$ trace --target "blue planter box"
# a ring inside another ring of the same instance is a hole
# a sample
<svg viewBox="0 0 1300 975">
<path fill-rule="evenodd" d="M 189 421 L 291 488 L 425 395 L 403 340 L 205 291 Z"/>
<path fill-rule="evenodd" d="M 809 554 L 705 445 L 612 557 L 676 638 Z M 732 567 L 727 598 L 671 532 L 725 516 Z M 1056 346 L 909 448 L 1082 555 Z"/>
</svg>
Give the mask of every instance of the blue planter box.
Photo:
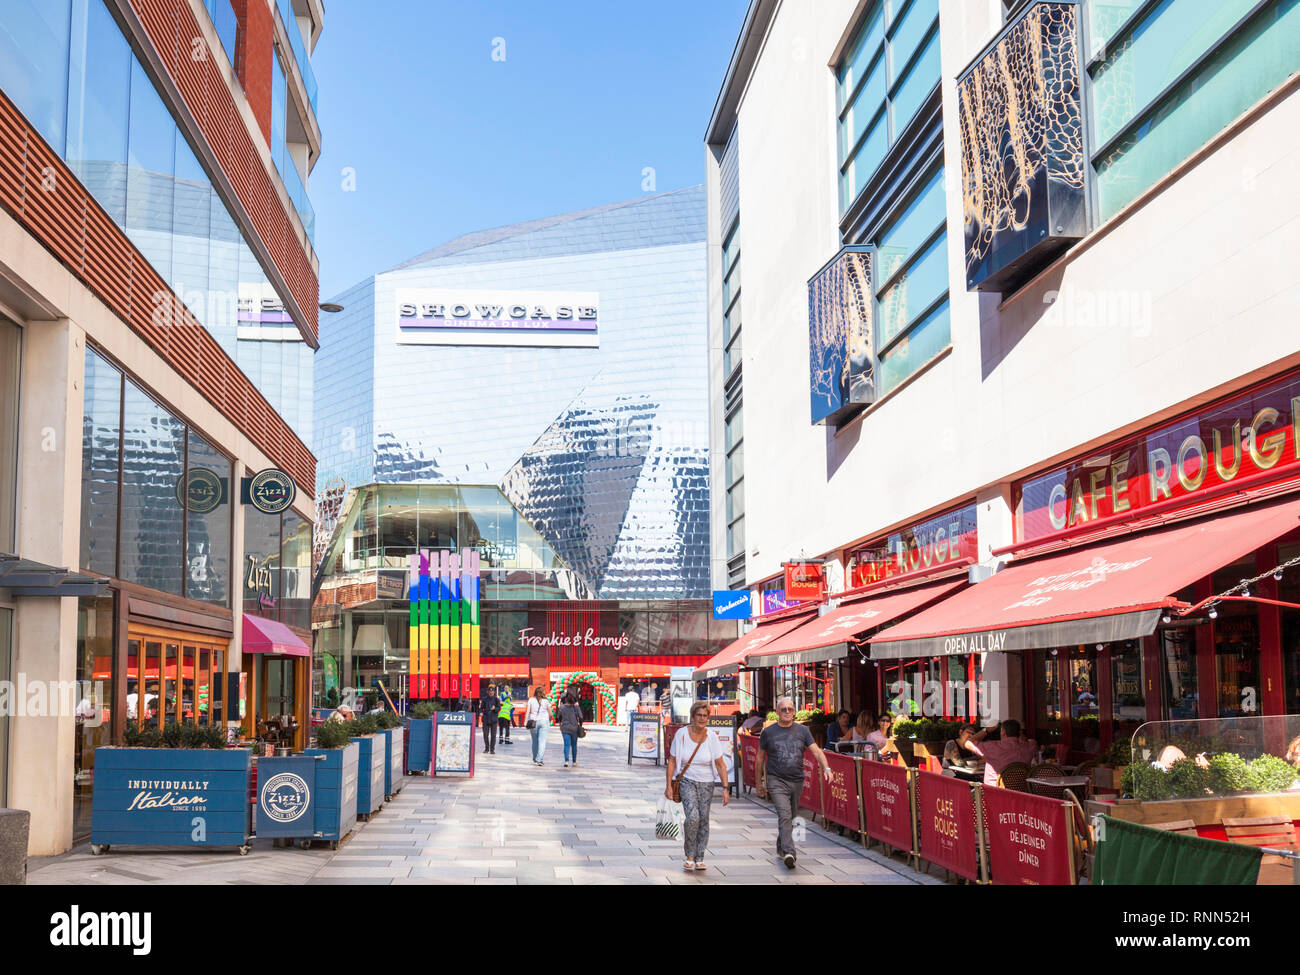
<svg viewBox="0 0 1300 975">
<path fill-rule="evenodd" d="M 235 846 L 245 855 L 249 847 L 249 796 L 251 757 L 249 749 L 179 749 L 102 747 L 96 749 L 91 832 L 92 854 L 120 844 L 195 847 Z"/>
<path fill-rule="evenodd" d="M 307 748 L 302 754 L 324 756 L 324 761 L 316 763 L 316 792 L 314 798 L 314 821 L 316 838 L 328 841 L 334 846 L 355 827 L 357 819 L 358 770 L 360 746 L 355 740 L 342 748 L 332 749 Z"/>
<path fill-rule="evenodd" d="M 387 729 L 382 732 L 386 740 L 386 753 L 385 782 L 384 787 L 385 795 L 389 800 L 404 787 L 404 730 L 401 726 L 393 729 Z"/>
<path fill-rule="evenodd" d="M 432 766 L 432 757 L 434 718 L 408 720 L 407 768 L 408 772 L 429 772 Z"/>
<path fill-rule="evenodd" d="M 351 740 L 359 746 L 357 781 L 357 816 L 368 816 L 381 807 L 384 800 L 384 786 L 386 766 L 386 757 L 384 747 L 384 739 L 378 734 L 359 737 L 355 737 Z"/>
</svg>

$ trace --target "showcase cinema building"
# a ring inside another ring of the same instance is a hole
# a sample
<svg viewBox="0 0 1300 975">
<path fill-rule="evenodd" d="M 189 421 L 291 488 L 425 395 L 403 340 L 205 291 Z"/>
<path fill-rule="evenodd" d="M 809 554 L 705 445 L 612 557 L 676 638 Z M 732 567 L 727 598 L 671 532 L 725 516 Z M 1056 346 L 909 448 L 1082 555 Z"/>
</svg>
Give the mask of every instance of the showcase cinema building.
<svg viewBox="0 0 1300 975">
<path fill-rule="evenodd" d="M 708 575 L 709 554 L 705 193 L 696 187 L 466 235 L 364 281 L 335 299 L 346 309 L 325 322 L 317 365 L 316 432 L 321 503 L 321 588 L 313 616 L 318 698 L 382 681 L 394 697 L 429 694 L 420 653 L 412 654 L 412 603 L 449 603 L 436 590 L 440 576 L 470 594 L 476 579 L 481 616 L 462 620 L 458 649 L 477 631 L 479 687 L 504 682 L 516 700 L 566 674 L 590 673 L 614 692 L 629 686 L 664 692 L 672 667 L 698 665 L 736 637 L 736 623 L 711 620 Z M 606 716 L 590 682 L 583 689 L 597 719 Z M 440 698 L 465 693 L 443 678 L 436 687 Z M 463 662 L 452 664 L 452 674 L 475 675 Z M 421 569 L 436 589 L 420 591 Z"/>
<path fill-rule="evenodd" d="M 1207 16 L 1193 3 L 832 0 L 810 7 L 753 1 L 707 128 L 715 587 L 781 589 L 784 562 L 820 558 L 826 590 L 793 610 L 765 618 L 702 673 L 739 672 L 765 702 L 782 688 L 835 705 L 970 715 L 983 696 L 986 716 L 1020 718 L 1037 737 L 1092 754 L 1149 719 L 1300 713 L 1300 511 L 1300 263 L 1300 199 L 1289 176 L 1300 162 L 1300 8 L 1289 2 L 1220 4 Z"/>
<path fill-rule="evenodd" d="M 30 853 L 57 854 L 89 831 L 96 747 L 119 742 L 130 724 L 239 725 L 251 733 L 262 715 L 291 709 L 308 684 L 309 562 L 315 476 L 307 403 L 317 320 L 317 274 L 305 180 L 321 146 L 307 49 L 321 31 L 322 9 L 316 0 L 231 5 L 229 1 L 19 0 L 0 6 L 0 696 L 0 805 L 31 811 Z"/>
</svg>

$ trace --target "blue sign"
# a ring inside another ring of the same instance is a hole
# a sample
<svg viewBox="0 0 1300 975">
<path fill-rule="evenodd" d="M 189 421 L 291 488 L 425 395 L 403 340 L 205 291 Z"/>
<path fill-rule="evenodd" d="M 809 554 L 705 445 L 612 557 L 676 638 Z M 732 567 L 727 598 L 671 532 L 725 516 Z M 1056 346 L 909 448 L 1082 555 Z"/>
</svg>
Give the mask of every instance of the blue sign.
<svg viewBox="0 0 1300 975">
<path fill-rule="evenodd" d="M 257 814 L 257 834 L 264 837 L 310 838 L 316 833 L 313 795 L 315 784 L 317 759 L 312 756 L 264 757 L 259 760 L 259 771 Z"/>
<path fill-rule="evenodd" d="M 434 775 L 460 773 L 473 775 L 475 743 L 474 726 L 475 712 L 461 711 L 457 712 L 437 712 L 433 748 Z"/>
<path fill-rule="evenodd" d="M 726 590 L 720 591 L 714 590 L 713 595 L 713 618 L 721 619 L 747 620 L 751 615 L 751 593 L 747 590 Z"/>
</svg>

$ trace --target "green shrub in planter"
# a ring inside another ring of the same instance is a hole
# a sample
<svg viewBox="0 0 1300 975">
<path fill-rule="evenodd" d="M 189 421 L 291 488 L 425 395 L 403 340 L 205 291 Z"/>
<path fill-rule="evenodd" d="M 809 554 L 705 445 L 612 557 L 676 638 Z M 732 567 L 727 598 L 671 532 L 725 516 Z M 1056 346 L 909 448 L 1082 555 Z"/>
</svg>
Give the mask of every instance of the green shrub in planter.
<svg viewBox="0 0 1300 975">
<path fill-rule="evenodd" d="M 776 711 L 771 711 L 766 715 L 765 722 L 773 722 L 778 720 L 779 717 Z"/>
<path fill-rule="evenodd" d="M 1135 794 L 1137 798 L 1146 801 L 1166 800 L 1175 797 L 1170 773 L 1166 771 L 1145 763 L 1130 767 L 1135 769 L 1134 778 Z"/>
<path fill-rule="evenodd" d="M 1169 784 L 1174 796 L 1181 798 L 1199 798 L 1205 796 L 1209 780 L 1209 769 L 1201 767 L 1193 758 L 1183 758 L 1172 763 L 1169 772 Z"/>
<path fill-rule="evenodd" d="M 1264 793 L 1283 792 L 1289 790 L 1296 778 L 1296 769 L 1282 758 L 1272 755 L 1261 755 L 1250 763 L 1250 771 L 1256 791 Z"/>
<path fill-rule="evenodd" d="M 1103 762 L 1107 765 L 1114 767 L 1120 767 L 1132 765 L 1132 751 L 1130 738 L 1124 737 L 1114 741 L 1103 755 Z"/>
<path fill-rule="evenodd" d="M 352 726 L 356 722 L 330 720 L 319 726 L 316 733 L 318 747 L 322 749 L 334 749 L 344 747 L 350 743 L 354 733 Z"/>
<path fill-rule="evenodd" d="M 367 714 L 359 716 L 347 723 L 350 727 L 352 737 L 358 737 L 374 734 L 378 729 L 378 724 L 375 717 Z"/>
<path fill-rule="evenodd" d="M 1215 756 L 1209 760 L 1209 773 L 1208 786 L 1215 795 L 1229 795 L 1250 790 L 1252 778 L 1247 763 L 1236 753 L 1226 753 Z"/>
<path fill-rule="evenodd" d="M 377 724 L 379 730 L 386 730 L 400 727 L 402 723 L 400 717 L 393 711 L 386 710 L 375 717 Z"/>
<path fill-rule="evenodd" d="M 1135 765 L 1131 764 L 1125 768 L 1121 777 L 1120 788 L 1121 794 L 1125 796 L 1134 797 L 1136 793 L 1135 779 L 1136 779 Z"/>
<path fill-rule="evenodd" d="M 152 725 L 142 728 L 130 723 L 123 731 L 122 739 L 124 747 L 132 747 L 187 749 L 221 749 L 227 746 L 225 729 L 219 726 L 198 726 L 169 721 L 161 729 Z"/>
<path fill-rule="evenodd" d="M 806 723 L 810 722 L 814 712 L 807 709 L 797 710 L 795 717 L 795 720 L 800 723 Z"/>
<path fill-rule="evenodd" d="M 434 704 L 428 701 L 421 701 L 412 706 L 410 713 L 411 718 L 417 720 L 426 720 L 433 717 L 437 710 Z"/>
</svg>

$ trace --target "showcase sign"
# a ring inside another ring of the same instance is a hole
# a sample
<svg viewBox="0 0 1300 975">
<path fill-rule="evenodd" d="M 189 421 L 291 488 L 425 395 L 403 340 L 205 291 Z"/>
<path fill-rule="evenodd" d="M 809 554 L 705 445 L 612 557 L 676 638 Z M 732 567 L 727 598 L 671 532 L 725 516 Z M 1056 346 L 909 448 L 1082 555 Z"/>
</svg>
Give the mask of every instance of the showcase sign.
<svg viewBox="0 0 1300 975">
<path fill-rule="evenodd" d="M 718 591 L 714 590 L 713 595 L 713 619 L 722 619 L 745 620 L 751 617 L 751 594 L 749 590 L 728 590 Z"/>
<path fill-rule="evenodd" d="M 523 291 L 480 288 L 396 288 L 395 292 L 397 317 L 397 341 L 402 344 L 555 347 L 598 347 L 599 293 L 582 291 Z"/>
<path fill-rule="evenodd" d="M 1176 507 L 1193 504 L 1205 493 L 1224 486 L 1278 479 L 1300 472 L 1300 376 L 1293 375 L 1116 444 L 1105 450 L 1048 473 L 1013 484 L 1017 543 L 1029 541 L 1054 533 L 1085 529 L 1098 520 L 1115 516 L 1136 517 L 1152 505 L 1167 502 Z"/>
<path fill-rule="evenodd" d="M 945 514 L 905 528 L 883 540 L 853 552 L 849 586 L 855 588 L 870 585 L 895 577 L 927 570 L 969 558 L 977 559 L 977 512 L 974 503 Z"/>
<path fill-rule="evenodd" d="M 296 497 L 296 485 L 291 476 L 284 471 L 277 468 L 267 468 L 252 476 L 241 479 L 242 503 L 251 505 L 261 512 L 268 514 L 278 514 L 289 508 Z"/>
</svg>

